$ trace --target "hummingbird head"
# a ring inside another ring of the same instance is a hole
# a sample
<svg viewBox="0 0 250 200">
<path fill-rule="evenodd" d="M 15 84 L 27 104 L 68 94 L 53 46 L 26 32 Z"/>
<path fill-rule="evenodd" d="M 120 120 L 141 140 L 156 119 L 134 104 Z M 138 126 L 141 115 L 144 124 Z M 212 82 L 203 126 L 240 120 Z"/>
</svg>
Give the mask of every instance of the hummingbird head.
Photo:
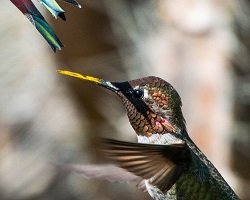
<svg viewBox="0 0 250 200">
<path fill-rule="evenodd" d="M 148 76 L 150 77 L 146 77 L 125 82 L 111 82 L 111 84 L 120 89 L 117 91 L 115 91 L 120 97 L 122 101 L 126 108 L 128 117 L 132 126 L 138 135 L 142 135 L 149 136 L 156 133 L 160 134 L 169 133 L 181 134 L 181 130 L 185 129 L 185 121 L 181 109 L 182 104 L 180 97 L 177 92 L 172 85 L 160 78 L 152 76 Z"/>
<path fill-rule="evenodd" d="M 121 82 L 113 82 L 105 81 L 101 79 L 95 78 L 89 76 L 85 76 L 75 73 L 67 71 L 58 71 L 59 73 L 90 81 L 102 86 L 116 93 L 121 99 L 126 109 L 129 120 L 137 135 L 145 136 L 149 137 L 156 133 L 159 134 L 172 133 L 180 136 L 185 128 L 185 121 L 181 109 L 182 104 L 180 97 L 177 92 L 172 85 L 160 78 L 152 76 L 142 78 L 129 81 Z"/>
</svg>

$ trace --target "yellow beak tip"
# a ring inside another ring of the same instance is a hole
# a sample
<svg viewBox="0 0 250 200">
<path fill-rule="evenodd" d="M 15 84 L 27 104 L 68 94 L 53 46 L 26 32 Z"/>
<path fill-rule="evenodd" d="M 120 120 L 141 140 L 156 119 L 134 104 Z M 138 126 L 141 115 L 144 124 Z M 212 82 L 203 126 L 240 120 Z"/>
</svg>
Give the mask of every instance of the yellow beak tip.
<svg viewBox="0 0 250 200">
<path fill-rule="evenodd" d="M 81 75 L 81 74 L 65 70 L 56 70 L 57 72 L 63 75 L 65 75 L 77 78 L 84 80 L 89 80 L 87 81 L 93 82 L 99 84 L 101 83 L 100 79 L 94 77 Z"/>
<path fill-rule="evenodd" d="M 55 70 L 59 73 L 63 75 L 65 75 L 77 78 L 84 80 L 86 80 L 102 86 L 108 88 L 112 90 L 117 91 L 118 89 L 109 82 L 107 82 L 101 79 L 90 76 L 85 76 L 78 73 L 73 72 L 65 70 Z"/>
</svg>

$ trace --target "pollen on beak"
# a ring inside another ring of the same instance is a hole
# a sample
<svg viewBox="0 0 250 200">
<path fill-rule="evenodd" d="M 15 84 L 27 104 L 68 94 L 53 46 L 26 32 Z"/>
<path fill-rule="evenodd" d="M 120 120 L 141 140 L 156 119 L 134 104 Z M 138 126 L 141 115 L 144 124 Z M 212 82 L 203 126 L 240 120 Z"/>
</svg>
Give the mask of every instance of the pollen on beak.
<svg viewBox="0 0 250 200">
<path fill-rule="evenodd" d="M 73 77 L 84 80 L 89 81 L 104 87 L 113 91 L 119 91 L 119 88 L 115 87 L 113 84 L 108 81 L 90 76 L 81 75 L 81 74 L 65 70 L 57 70 L 57 72 L 63 75 L 65 75 Z"/>
</svg>

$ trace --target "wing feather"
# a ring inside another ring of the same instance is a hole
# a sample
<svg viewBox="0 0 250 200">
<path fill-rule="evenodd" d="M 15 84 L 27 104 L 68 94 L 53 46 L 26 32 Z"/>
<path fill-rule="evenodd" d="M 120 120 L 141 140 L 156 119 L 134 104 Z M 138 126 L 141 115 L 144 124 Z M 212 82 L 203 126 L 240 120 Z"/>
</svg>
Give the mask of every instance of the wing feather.
<svg viewBox="0 0 250 200">
<path fill-rule="evenodd" d="M 109 139 L 102 139 L 100 142 L 101 147 L 106 157 L 110 160 L 118 163 L 119 166 L 136 175 L 144 179 L 148 179 L 151 184 L 159 188 L 163 193 L 169 190 L 177 180 L 181 174 L 185 169 L 188 163 L 190 157 L 187 145 L 185 143 L 164 145 L 148 144 L 136 143 L 120 141 Z M 145 188 L 141 182 L 138 186 Z"/>
</svg>

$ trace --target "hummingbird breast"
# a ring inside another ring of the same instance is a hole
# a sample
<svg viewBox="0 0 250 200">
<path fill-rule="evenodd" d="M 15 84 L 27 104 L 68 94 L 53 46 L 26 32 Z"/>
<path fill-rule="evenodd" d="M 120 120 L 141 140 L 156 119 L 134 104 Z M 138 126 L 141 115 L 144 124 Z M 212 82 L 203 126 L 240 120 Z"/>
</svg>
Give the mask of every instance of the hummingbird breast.
<svg viewBox="0 0 250 200">
<path fill-rule="evenodd" d="M 141 135 L 143 136 L 150 137 L 155 134 L 176 133 L 176 129 L 174 125 L 172 125 L 168 119 L 166 114 L 160 110 L 164 109 L 162 108 L 161 108 L 151 99 L 151 95 L 147 95 L 149 96 L 148 98 L 144 97 L 144 99 L 132 99 L 122 98 L 124 104 L 127 111 L 127 114 L 130 122 L 137 135 Z M 160 108 L 158 109 L 154 109 L 154 107 Z"/>
<path fill-rule="evenodd" d="M 183 140 L 180 139 L 176 137 L 171 133 L 166 133 L 162 134 L 157 133 L 153 134 L 149 137 L 144 135 L 138 135 L 137 138 L 139 143 L 154 144 L 179 144 L 183 143 Z"/>
</svg>

